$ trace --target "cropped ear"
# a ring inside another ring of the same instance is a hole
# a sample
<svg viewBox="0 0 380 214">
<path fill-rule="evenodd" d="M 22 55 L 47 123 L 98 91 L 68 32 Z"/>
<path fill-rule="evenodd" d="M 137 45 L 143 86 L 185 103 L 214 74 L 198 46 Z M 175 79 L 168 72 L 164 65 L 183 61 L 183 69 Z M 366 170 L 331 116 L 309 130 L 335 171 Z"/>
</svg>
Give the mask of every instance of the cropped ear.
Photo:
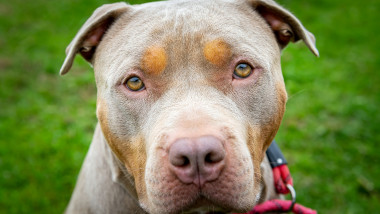
<svg viewBox="0 0 380 214">
<path fill-rule="evenodd" d="M 315 42 L 315 38 L 313 34 L 306 30 L 300 21 L 291 13 L 282 7 L 272 0 L 247 0 L 250 4 L 266 21 L 272 29 L 276 37 L 278 43 L 282 50 L 290 42 L 296 42 L 301 39 L 304 41 L 304 42 L 314 55 L 319 56 L 319 53 L 316 47 Z"/>
<path fill-rule="evenodd" d="M 70 69 L 73 63 L 75 57 L 77 53 L 80 53 L 88 62 L 92 63 L 94 53 L 103 36 L 107 30 L 121 15 L 127 11 L 130 6 L 125 3 L 121 2 L 120 3 L 106 4 L 96 9 L 91 16 L 83 25 L 78 32 L 66 49 L 66 57 L 64 62 L 60 70 L 60 74 L 63 75 L 67 73 Z"/>
</svg>

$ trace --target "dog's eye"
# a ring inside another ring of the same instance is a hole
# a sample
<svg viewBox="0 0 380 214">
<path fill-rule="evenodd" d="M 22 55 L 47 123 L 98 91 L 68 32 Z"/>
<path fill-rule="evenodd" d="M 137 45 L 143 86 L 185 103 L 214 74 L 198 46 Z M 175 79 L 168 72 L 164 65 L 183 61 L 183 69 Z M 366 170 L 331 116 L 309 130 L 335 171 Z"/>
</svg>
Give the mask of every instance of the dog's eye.
<svg viewBox="0 0 380 214">
<path fill-rule="evenodd" d="M 245 63 L 241 63 L 236 66 L 233 75 L 234 73 L 234 77 L 239 78 L 245 78 L 249 77 L 252 73 L 252 69 L 253 70 L 251 66 Z"/>
<path fill-rule="evenodd" d="M 125 82 L 125 86 L 132 91 L 139 91 L 144 89 L 145 87 L 145 86 L 141 79 L 135 76 L 130 78 Z"/>
</svg>

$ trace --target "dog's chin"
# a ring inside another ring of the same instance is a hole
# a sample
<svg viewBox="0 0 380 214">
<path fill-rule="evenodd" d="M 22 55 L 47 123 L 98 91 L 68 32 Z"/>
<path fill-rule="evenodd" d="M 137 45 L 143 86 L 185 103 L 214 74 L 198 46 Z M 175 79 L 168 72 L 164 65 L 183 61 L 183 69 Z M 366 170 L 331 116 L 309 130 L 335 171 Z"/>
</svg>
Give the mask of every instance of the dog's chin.
<svg viewBox="0 0 380 214">
<path fill-rule="evenodd" d="M 230 209 L 223 207 L 222 207 L 211 201 L 203 196 L 200 196 L 196 201 L 189 205 L 187 209 L 182 209 L 180 213 L 182 212 L 183 213 L 195 214 L 200 213 L 215 214 L 224 213 L 229 213 L 230 211 Z"/>
<path fill-rule="evenodd" d="M 195 203 L 191 205 L 189 209 L 188 209 L 184 212 L 179 212 L 181 213 L 202 214 L 217 214 L 238 213 L 244 213 L 250 211 L 255 204 L 250 204 L 242 205 L 245 203 L 225 203 L 225 201 L 215 201 L 208 199 L 203 196 L 201 196 Z"/>
<path fill-rule="evenodd" d="M 211 201 L 203 196 L 200 196 L 199 198 L 188 204 L 183 207 L 177 207 L 173 210 L 168 211 L 170 210 L 165 211 L 165 213 L 178 214 L 217 214 L 230 213 L 233 209 L 226 206 L 225 205 L 223 206 L 215 202 Z"/>
<path fill-rule="evenodd" d="M 249 200 L 245 202 L 239 201 L 240 202 L 235 201 L 233 202 L 228 200 L 229 195 L 226 195 L 224 199 L 214 198 L 208 198 L 202 194 L 199 194 L 196 198 L 192 198 L 182 203 L 182 206 L 170 207 L 169 209 L 158 211 L 155 208 L 153 212 L 148 212 L 150 213 L 185 214 L 216 214 L 239 213 L 243 213 L 248 211 L 252 209 L 255 204 L 257 200 Z M 247 202 L 250 201 L 251 203 Z M 254 203 L 251 202 L 254 201 Z"/>
</svg>

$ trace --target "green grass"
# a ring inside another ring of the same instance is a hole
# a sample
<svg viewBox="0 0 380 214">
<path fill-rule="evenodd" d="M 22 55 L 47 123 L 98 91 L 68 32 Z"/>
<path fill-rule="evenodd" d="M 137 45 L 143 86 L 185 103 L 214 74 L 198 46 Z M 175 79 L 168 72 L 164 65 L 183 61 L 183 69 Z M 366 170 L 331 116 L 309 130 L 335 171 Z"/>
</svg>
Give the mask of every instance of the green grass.
<svg viewBox="0 0 380 214">
<path fill-rule="evenodd" d="M 334 0 L 281 0 L 280 3 L 294 12 L 307 28 L 315 34 L 321 57 L 316 59 L 303 44 L 290 45 L 283 53 L 283 70 L 289 98 L 284 120 L 276 138 L 288 159 L 300 203 L 316 209 L 321 213 L 380 213 L 380 149 L 376 146 L 380 139 L 380 59 L 379 18 L 380 2 L 375 0 L 363 2 L 352 0 L 342 1 Z M 91 139 L 96 120 L 95 112 L 96 94 L 93 73 L 88 65 L 78 57 L 70 74 L 60 78 L 58 71 L 63 60 L 65 48 L 81 25 L 97 6 L 107 2 L 103 1 L 53 1 L 35 0 L 31 3 L 20 0 L 0 1 L 0 213 L 62 213 L 70 197 L 79 170 Z"/>
</svg>

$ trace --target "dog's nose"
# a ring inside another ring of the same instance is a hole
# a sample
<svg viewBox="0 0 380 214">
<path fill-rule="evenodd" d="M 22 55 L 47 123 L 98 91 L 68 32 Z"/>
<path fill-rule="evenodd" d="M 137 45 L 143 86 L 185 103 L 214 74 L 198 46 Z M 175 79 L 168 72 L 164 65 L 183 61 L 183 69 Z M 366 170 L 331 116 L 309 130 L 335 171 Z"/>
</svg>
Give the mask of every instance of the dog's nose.
<svg viewBox="0 0 380 214">
<path fill-rule="evenodd" d="M 213 136 L 203 136 L 196 138 L 181 138 L 175 141 L 169 148 L 169 155 L 170 169 L 178 178 L 182 182 L 186 184 L 193 183 L 200 187 L 204 185 L 207 182 L 213 181 L 217 179 L 225 165 L 225 150 L 221 140 Z"/>
</svg>

